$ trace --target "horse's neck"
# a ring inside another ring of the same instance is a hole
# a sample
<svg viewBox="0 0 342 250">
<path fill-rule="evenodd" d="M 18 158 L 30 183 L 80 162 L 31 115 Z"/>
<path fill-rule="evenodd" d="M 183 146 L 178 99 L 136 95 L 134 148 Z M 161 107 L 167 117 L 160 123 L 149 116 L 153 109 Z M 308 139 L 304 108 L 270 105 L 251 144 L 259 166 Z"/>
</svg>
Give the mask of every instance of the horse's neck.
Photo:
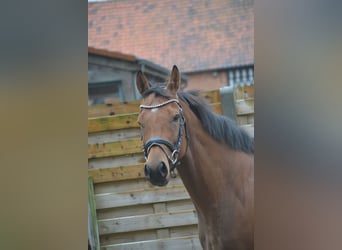
<svg viewBox="0 0 342 250">
<path fill-rule="evenodd" d="M 210 186 L 211 180 L 214 176 L 213 171 L 214 169 L 209 162 L 213 160 L 212 164 L 215 165 L 215 159 L 212 159 L 212 155 L 209 154 L 217 148 L 211 141 L 212 140 L 209 136 L 194 130 L 193 124 L 191 124 L 188 133 L 189 133 L 188 148 L 187 153 L 181 161 L 180 165 L 177 169 L 186 187 L 192 198 L 199 206 L 204 197 L 213 198 L 213 191 Z"/>
<path fill-rule="evenodd" d="M 208 205 L 212 206 L 221 202 L 222 196 L 226 195 L 229 192 L 235 192 L 238 187 L 234 178 L 240 175 L 241 165 L 251 164 L 253 158 L 244 153 L 234 151 L 226 145 L 221 144 L 214 140 L 204 129 L 195 115 L 191 113 L 187 115 L 189 140 L 188 151 L 181 161 L 180 165 L 177 169 L 189 193 L 197 207 L 202 207 Z"/>
</svg>

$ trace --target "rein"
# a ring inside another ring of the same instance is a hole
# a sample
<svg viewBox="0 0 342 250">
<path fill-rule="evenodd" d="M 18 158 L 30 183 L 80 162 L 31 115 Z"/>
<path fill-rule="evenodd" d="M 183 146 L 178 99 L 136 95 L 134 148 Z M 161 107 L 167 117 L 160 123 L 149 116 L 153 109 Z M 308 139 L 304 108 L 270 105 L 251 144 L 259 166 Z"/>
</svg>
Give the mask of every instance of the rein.
<svg viewBox="0 0 342 250">
<path fill-rule="evenodd" d="M 182 138 L 183 132 L 182 128 L 184 124 L 184 126 L 187 143 L 186 152 L 188 147 L 188 137 L 186 125 L 186 121 L 184 117 L 182 107 L 177 99 L 171 99 L 162 103 L 154 105 L 140 105 L 140 109 L 153 109 L 162 107 L 166 105 L 174 102 L 178 104 L 180 117 L 180 122 L 177 141 L 173 144 L 169 141 L 163 138 L 159 137 L 154 137 L 150 139 L 145 143 L 143 147 L 145 160 L 147 160 L 149 152 L 152 147 L 157 146 L 162 150 L 167 157 L 171 166 L 170 172 L 172 177 L 176 177 L 174 170 L 179 163 L 178 155 L 179 155 L 182 142 Z M 162 145 L 166 146 L 172 152 L 171 155 L 167 153 Z"/>
</svg>

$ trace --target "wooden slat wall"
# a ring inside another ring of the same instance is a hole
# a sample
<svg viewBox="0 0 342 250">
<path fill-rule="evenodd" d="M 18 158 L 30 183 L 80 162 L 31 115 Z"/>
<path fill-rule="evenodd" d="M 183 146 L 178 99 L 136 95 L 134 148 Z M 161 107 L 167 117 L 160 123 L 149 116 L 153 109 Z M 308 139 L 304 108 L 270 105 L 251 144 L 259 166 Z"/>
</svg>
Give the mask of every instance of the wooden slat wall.
<svg viewBox="0 0 342 250">
<path fill-rule="evenodd" d="M 93 198 L 96 208 L 96 223 L 98 227 L 99 238 L 101 249 L 147 249 L 151 250 L 158 249 L 201 249 L 197 233 L 197 218 L 195 210 L 190 198 L 180 178 L 171 179 L 167 187 L 155 187 L 145 180 L 143 169 L 144 158 L 142 152 L 142 147 L 137 119 L 140 102 L 132 102 L 127 104 L 100 105 L 89 107 L 88 116 L 88 172 L 93 184 Z M 214 112 L 222 115 L 220 91 L 211 91 L 201 93 L 210 103 Z M 239 119 L 247 119 L 252 120 L 254 116 L 245 105 L 252 107 L 251 99 L 247 99 L 246 103 L 237 106 L 240 111 Z M 239 91 L 237 95 L 241 100 Z"/>
<path fill-rule="evenodd" d="M 111 116 L 119 114 L 125 114 L 138 112 L 139 110 L 140 101 L 131 101 L 133 102 L 125 103 L 126 104 L 120 103 L 115 103 L 107 105 L 97 105 L 89 106 L 88 109 L 88 117 L 96 117 L 107 116 Z"/>
<path fill-rule="evenodd" d="M 106 122 L 108 118 L 107 116 L 112 116 L 121 114 L 138 113 L 139 111 L 139 105 L 142 103 L 139 101 L 134 101 L 127 103 L 115 103 L 107 105 L 105 104 L 89 106 L 88 109 L 88 117 L 90 118 L 94 117 L 99 118 L 97 117 L 102 117 L 102 119 L 96 120 L 97 124 L 108 125 Z M 205 97 L 212 105 L 215 112 L 222 114 L 220 105 L 221 99 L 219 91 L 214 90 L 210 91 L 202 92 L 201 95 Z M 112 126 L 121 126 L 123 125 L 117 121 L 121 119 L 126 119 L 121 117 L 117 117 L 116 120 L 117 124 Z M 135 124 L 136 120 L 131 116 L 129 121 Z M 91 130 L 91 132 L 96 132 L 96 129 L 92 127 L 95 131 Z M 89 119 L 90 122 L 96 122 L 93 120 Z M 91 125 L 96 127 L 96 124 Z M 119 129 L 117 128 L 111 128 L 114 129 Z M 88 125 L 89 127 L 89 122 Z"/>
<path fill-rule="evenodd" d="M 235 104 L 237 115 L 237 121 L 240 126 L 245 128 L 248 132 L 248 133 L 254 137 L 254 85 L 249 85 L 251 86 L 239 86 L 234 89 L 234 94 Z"/>
<path fill-rule="evenodd" d="M 145 180 L 143 169 L 143 159 L 139 127 L 136 121 L 138 114 L 140 102 L 133 102 L 125 104 L 100 105 L 89 108 L 88 131 L 88 172 L 93 181 L 94 189 L 94 199 L 96 206 L 96 213 L 100 244 L 102 249 L 201 249 L 197 234 L 197 216 L 189 195 L 179 177 L 172 179 L 166 187 L 155 187 Z M 202 93 L 211 104 L 213 109 L 217 113 L 221 113 L 220 96 L 218 91 Z"/>
</svg>

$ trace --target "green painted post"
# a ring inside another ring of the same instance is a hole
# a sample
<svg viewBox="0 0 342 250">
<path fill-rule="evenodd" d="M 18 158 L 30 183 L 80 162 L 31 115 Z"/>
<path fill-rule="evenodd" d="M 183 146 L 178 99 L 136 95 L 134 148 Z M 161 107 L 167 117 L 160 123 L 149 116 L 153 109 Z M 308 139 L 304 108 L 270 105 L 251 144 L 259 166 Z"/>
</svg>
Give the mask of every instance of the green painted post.
<svg viewBox="0 0 342 250">
<path fill-rule="evenodd" d="M 90 176 L 88 178 L 88 239 L 92 250 L 100 250 L 100 245 L 98 227 L 96 212 L 96 206 L 94 196 L 93 178 Z"/>
</svg>

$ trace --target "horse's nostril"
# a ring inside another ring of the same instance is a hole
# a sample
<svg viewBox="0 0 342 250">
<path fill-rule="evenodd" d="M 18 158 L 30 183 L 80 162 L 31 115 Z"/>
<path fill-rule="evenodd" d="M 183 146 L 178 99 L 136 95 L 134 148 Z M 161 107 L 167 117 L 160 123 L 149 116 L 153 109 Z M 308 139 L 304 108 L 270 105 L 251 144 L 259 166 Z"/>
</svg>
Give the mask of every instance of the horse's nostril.
<svg viewBox="0 0 342 250">
<path fill-rule="evenodd" d="M 161 176 L 165 178 L 167 176 L 168 172 L 168 170 L 164 162 L 161 162 L 158 167 L 158 170 Z"/>
<path fill-rule="evenodd" d="M 150 176 L 150 168 L 146 165 L 145 164 L 144 169 L 145 176 L 149 178 Z"/>
</svg>

